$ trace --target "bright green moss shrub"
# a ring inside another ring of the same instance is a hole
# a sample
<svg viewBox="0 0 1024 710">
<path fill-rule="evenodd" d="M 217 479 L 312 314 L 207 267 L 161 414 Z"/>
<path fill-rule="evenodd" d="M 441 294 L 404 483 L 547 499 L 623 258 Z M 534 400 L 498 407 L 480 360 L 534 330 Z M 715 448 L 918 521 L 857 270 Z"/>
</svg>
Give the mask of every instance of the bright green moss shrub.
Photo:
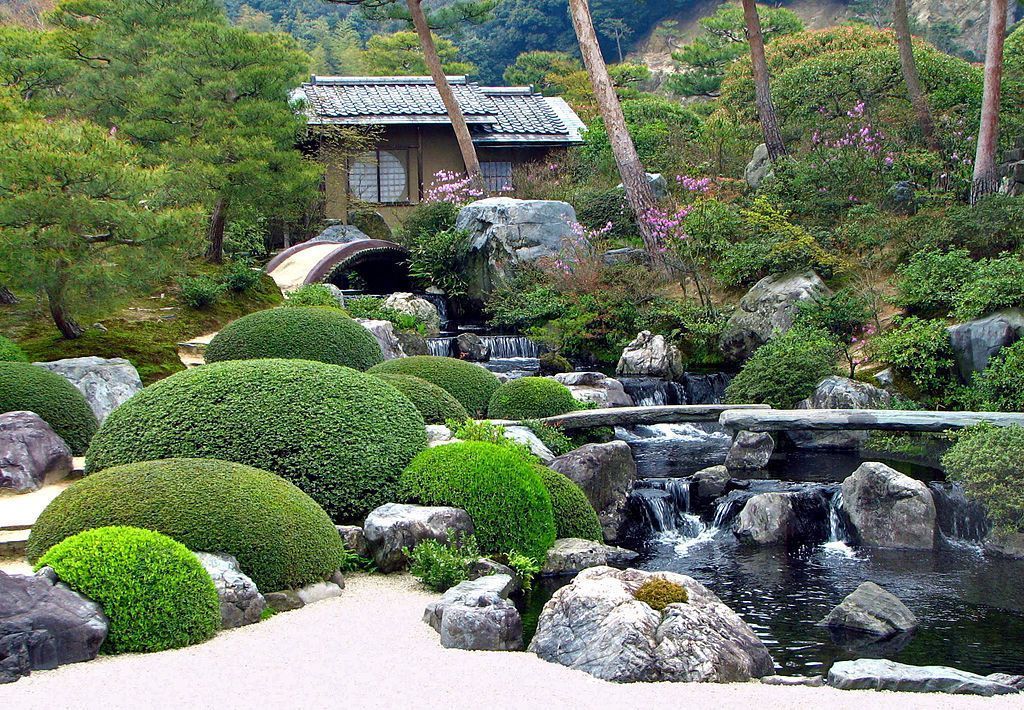
<svg viewBox="0 0 1024 710">
<path fill-rule="evenodd" d="M 501 384 L 496 376 L 480 366 L 452 358 L 429 356 L 415 356 L 387 361 L 370 369 L 372 374 L 399 374 L 412 375 L 428 381 L 442 388 L 458 400 L 471 416 L 481 417 L 486 414 L 488 404 L 494 392 Z"/>
<path fill-rule="evenodd" d="M 62 376 L 38 366 L 23 362 L 0 362 L 0 413 L 24 410 L 34 412 L 49 424 L 54 430 L 69 446 L 75 455 L 83 455 L 98 427 L 98 422 L 84 396 Z"/>
<path fill-rule="evenodd" d="M 396 388 L 412 402 L 420 412 L 427 424 L 443 424 L 450 419 L 463 420 L 468 418 L 468 414 L 460 402 L 442 388 L 421 378 L 410 375 L 390 374 L 378 374 L 378 378 Z"/>
<path fill-rule="evenodd" d="M 683 586 L 661 578 L 653 578 L 643 583 L 634 594 L 634 598 L 647 604 L 657 611 L 661 611 L 671 604 L 688 602 L 688 590 Z"/>
<path fill-rule="evenodd" d="M 324 307 L 342 310 L 342 305 L 327 286 L 318 283 L 304 285 L 289 294 L 282 305 L 286 307 Z"/>
<path fill-rule="evenodd" d="M 365 370 L 383 361 L 383 357 L 379 343 L 368 330 L 336 308 L 311 307 L 272 308 L 253 313 L 234 321 L 215 336 L 207 348 L 205 357 L 208 363 L 232 360 L 275 358 L 310 360 L 351 367 L 358 370 Z"/>
<path fill-rule="evenodd" d="M 603 531 L 599 518 L 580 487 L 566 476 L 542 465 L 536 465 L 535 468 L 551 498 L 557 538 L 578 538 L 603 542 Z"/>
<path fill-rule="evenodd" d="M 221 619 L 218 596 L 210 577 L 198 560 L 184 545 L 160 533 L 132 527 L 103 527 L 86 531 L 63 540 L 48 551 L 37 563 L 37 569 L 46 566 L 52 567 L 61 581 L 99 604 L 109 620 L 109 633 L 101 648 L 105 653 L 148 652 L 182 647 L 203 641 L 213 636 L 220 627 Z"/>
<path fill-rule="evenodd" d="M 488 406 L 488 417 L 495 419 L 521 420 L 526 419 L 541 419 L 574 411 L 579 408 L 569 389 L 557 381 L 541 377 L 524 377 L 504 383 L 494 392 Z"/>
<path fill-rule="evenodd" d="M 0 336 L 0 362 L 28 362 L 28 357 L 18 345 L 4 336 Z"/>
<path fill-rule="evenodd" d="M 173 459 L 116 466 L 90 475 L 70 486 L 48 505 L 34 525 L 28 542 L 27 557 L 34 562 L 59 541 L 88 529 L 114 525 L 144 528 L 168 535 L 193 551 L 232 554 L 261 591 L 270 592 L 326 580 L 341 566 L 345 552 L 337 530 L 323 509 L 293 484 L 269 472 L 236 463 L 206 459 Z"/>
<path fill-rule="evenodd" d="M 148 387 L 113 412 L 96 435 L 85 464 L 89 473 L 122 464 L 169 458 L 215 458 L 250 465 L 289 479 L 321 505 L 335 522 L 361 522 L 369 511 L 394 499 L 400 472 L 427 443 L 423 418 L 407 398 L 377 378 L 344 367 L 303 360 L 244 360 L 217 363 L 181 372 Z"/>
<path fill-rule="evenodd" d="M 795 327 L 789 331 L 772 339 L 757 349 L 726 389 L 726 401 L 731 404 L 747 403 L 758 404 L 768 404 L 775 408 L 784 409 L 792 408 L 801 400 L 811 395 L 822 380 L 835 373 L 838 350 L 837 344 L 824 331 L 803 327 Z"/>
<path fill-rule="evenodd" d="M 951 480 L 961 483 L 968 496 L 984 504 L 997 534 L 1011 534 L 1024 532 L 1024 428 L 1018 426 L 1000 427 L 984 424 L 958 432 L 954 444 L 942 458 L 942 464 Z"/>
<path fill-rule="evenodd" d="M 421 452 L 401 476 L 401 498 L 425 505 L 447 505 L 465 509 L 473 519 L 477 543 L 484 554 L 505 554 L 516 551 L 541 561 L 555 539 L 556 532 L 551 499 L 533 464 L 516 451 L 485 442 L 466 442 L 440 446 Z"/>
</svg>

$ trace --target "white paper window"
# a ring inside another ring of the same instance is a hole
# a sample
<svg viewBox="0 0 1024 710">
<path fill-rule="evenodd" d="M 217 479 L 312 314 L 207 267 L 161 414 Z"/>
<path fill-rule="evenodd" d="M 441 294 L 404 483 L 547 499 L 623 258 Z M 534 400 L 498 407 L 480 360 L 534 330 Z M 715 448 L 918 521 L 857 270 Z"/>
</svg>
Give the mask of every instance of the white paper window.
<svg viewBox="0 0 1024 710">
<path fill-rule="evenodd" d="M 349 169 L 349 189 L 353 196 L 362 201 L 381 204 L 408 202 L 408 151 L 380 151 L 366 152 L 352 160 Z"/>
<path fill-rule="evenodd" d="M 497 193 L 507 191 L 512 189 L 512 162 L 508 161 L 490 161 L 481 163 L 481 170 L 490 193 Z"/>
</svg>

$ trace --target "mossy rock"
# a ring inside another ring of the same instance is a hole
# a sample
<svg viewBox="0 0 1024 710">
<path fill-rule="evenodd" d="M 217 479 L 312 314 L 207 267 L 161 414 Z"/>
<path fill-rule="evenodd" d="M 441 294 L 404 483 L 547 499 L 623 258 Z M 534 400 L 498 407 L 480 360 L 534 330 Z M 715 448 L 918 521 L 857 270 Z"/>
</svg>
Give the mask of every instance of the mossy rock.
<svg viewBox="0 0 1024 710">
<path fill-rule="evenodd" d="M 420 412 L 427 424 L 443 424 L 449 420 L 463 421 L 469 418 L 467 411 L 458 400 L 443 389 L 423 379 L 411 375 L 389 374 L 376 374 L 378 378 L 399 390 L 403 394 L 413 403 Z"/>
<path fill-rule="evenodd" d="M 657 611 L 663 611 L 669 604 L 688 603 L 688 590 L 684 586 L 661 578 L 655 577 L 643 583 L 634 594 L 634 598 L 647 604 Z"/>
<path fill-rule="evenodd" d="M 31 411 L 46 421 L 67 444 L 76 456 L 85 452 L 98 427 L 98 422 L 85 397 L 64 377 L 38 366 L 23 362 L 0 362 L 0 413 L 15 411 Z"/>
<path fill-rule="evenodd" d="M 453 358 L 430 356 L 416 356 L 386 361 L 370 369 L 371 374 L 399 374 L 416 376 L 440 387 L 456 398 L 472 417 L 481 417 L 486 414 L 489 400 L 502 383 L 494 374 L 479 366 Z"/>
<path fill-rule="evenodd" d="M 541 377 L 525 377 L 504 383 L 493 394 L 488 407 L 488 418 L 495 419 L 521 420 L 528 419 L 541 419 L 558 415 L 577 410 L 579 406 L 568 388 L 555 380 Z"/>
</svg>

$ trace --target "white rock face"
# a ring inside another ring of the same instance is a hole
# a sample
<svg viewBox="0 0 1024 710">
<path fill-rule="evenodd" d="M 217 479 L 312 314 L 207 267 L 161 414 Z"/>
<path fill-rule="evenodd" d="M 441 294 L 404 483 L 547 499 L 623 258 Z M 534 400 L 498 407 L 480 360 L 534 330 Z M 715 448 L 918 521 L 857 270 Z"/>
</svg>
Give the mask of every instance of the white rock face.
<svg viewBox="0 0 1024 710">
<path fill-rule="evenodd" d="M 408 561 L 403 549 L 412 549 L 424 540 L 431 539 L 446 544 L 452 541 L 450 535 L 472 534 L 474 530 L 471 518 L 465 510 L 451 507 L 431 507 L 406 504 L 389 503 L 374 509 L 366 518 L 363 529 L 367 545 L 379 570 L 386 573 L 406 568 Z"/>
<path fill-rule="evenodd" d="M 658 377 L 666 379 L 675 379 L 682 376 L 685 372 L 680 351 L 677 347 L 668 343 L 663 335 L 654 335 L 649 331 L 642 331 L 626 346 L 621 355 L 616 368 L 616 374 L 622 376 L 637 376 Z"/>
<path fill-rule="evenodd" d="M 416 317 L 426 325 L 429 337 L 435 337 L 440 331 L 440 315 L 436 307 L 430 302 L 425 299 L 416 297 L 411 293 L 405 292 L 390 294 L 384 302 L 384 307 L 409 315 Z"/>
<path fill-rule="evenodd" d="M 554 375 L 554 379 L 567 387 L 577 401 L 595 403 L 601 408 L 631 406 L 635 405 L 632 399 L 625 391 L 622 383 L 599 372 L 569 372 Z"/>
<path fill-rule="evenodd" d="M 357 319 L 355 320 L 373 335 L 380 345 L 385 360 L 390 360 L 405 357 L 407 357 L 401 345 L 395 332 L 393 324 L 389 321 L 379 320 Z"/>
<path fill-rule="evenodd" d="M 129 399 L 144 388 L 141 379 L 136 369 L 128 360 L 121 358 L 106 359 L 97 357 L 80 357 L 47 362 L 38 362 L 34 364 L 63 376 L 82 392 L 101 425 L 105 419 L 115 408 Z"/>
</svg>

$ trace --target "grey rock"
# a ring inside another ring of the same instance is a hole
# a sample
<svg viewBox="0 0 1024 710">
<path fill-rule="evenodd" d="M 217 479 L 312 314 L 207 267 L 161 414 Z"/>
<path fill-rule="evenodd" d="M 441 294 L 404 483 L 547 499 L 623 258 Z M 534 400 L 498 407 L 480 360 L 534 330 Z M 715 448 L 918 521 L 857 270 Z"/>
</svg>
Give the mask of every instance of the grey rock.
<svg viewBox="0 0 1024 710">
<path fill-rule="evenodd" d="M 732 476 L 726 466 L 718 465 L 703 469 L 694 474 L 692 478 L 696 485 L 695 495 L 700 502 L 709 502 L 724 495 Z"/>
<path fill-rule="evenodd" d="M 893 401 L 890 393 L 869 384 L 838 376 L 830 376 L 817 385 L 813 395 L 797 404 L 797 409 L 884 409 L 889 407 Z M 847 431 L 822 433 L 793 431 L 786 435 L 797 447 L 815 450 L 857 450 L 866 443 L 869 433 L 865 431 Z"/>
<path fill-rule="evenodd" d="M 744 179 L 750 188 L 756 190 L 764 179 L 772 173 L 772 165 L 766 144 L 762 143 L 755 148 L 751 161 L 749 161 L 744 170 Z"/>
<path fill-rule="evenodd" d="M 563 538 L 556 541 L 548 551 L 542 574 L 552 576 L 574 575 L 585 569 L 602 566 L 616 566 L 626 564 L 638 558 L 638 553 L 625 549 L 607 545 L 595 541 L 576 538 Z"/>
<path fill-rule="evenodd" d="M 668 183 L 665 177 L 660 173 L 646 173 L 647 181 L 651 188 L 656 200 L 661 200 L 669 196 L 668 189 Z M 616 189 L 621 191 L 625 188 L 621 182 Z"/>
<path fill-rule="evenodd" d="M 363 529 L 366 541 L 378 569 L 382 572 L 387 573 L 404 569 L 409 565 L 404 549 L 413 549 L 422 541 L 430 539 L 446 544 L 456 541 L 448 537 L 453 534 L 457 536 L 472 534 L 474 530 L 471 518 L 465 510 L 449 507 L 429 507 L 406 504 L 390 503 L 373 510 L 366 518 Z"/>
<path fill-rule="evenodd" d="M 432 447 L 443 444 L 451 443 L 454 441 L 452 432 L 446 425 L 426 425 L 428 447 Z"/>
<path fill-rule="evenodd" d="M 797 306 L 800 302 L 819 300 L 832 293 L 817 274 L 812 271 L 803 271 L 769 276 L 762 279 L 743 296 L 736 311 L 730 318 L 724 330 L 721 340 L 721 348 L 726 356 L 736 362 L 745 361 L 756 349 L 775 336 L 786 332 L 792 327 L 797 311 Z"/>
<path fill-rule="evenodd" d="M 467 570 L 467 575 L 469 580 L 475 580 L 485 577 L 495 575 L 507 575 L 513 580 L 513 584 L 508 593 L 513 594 L 522 590 L 522 581 L 518 573 L 512 568 L 508 566 L 487 558 L 480 558 L 471 564 Z"/>
<path fill-rule="evenodd" d="M 513 603 L 493 593 L 486 593 L 467 600 L 462 604 L 449 607 L 443 615 L 440 631 L 442 647 L 468 650 L 503 651 L 519 651 L 523 649 L 523 628 L 520 614 Z"/>
<path fill-rule="evenodd" d="M 295 610 L 303 607 L 304 603 L 295 590 L 284 590 L 276 592 L 269 592 L 264 595 L 266 604 L 277 612 L 285 612 Z"/>
<path fill-rule="evenodd" d="M 915 186 L 913 182 L 909 181 L 898 181 L 891 186 L 887 191 L 886 198 L 886 207 L 890 210 L 897 214 L 906 215 L 910 215 L 916 213 L 918 204 L 917 203 Z"/>
<path fill-rule="evenodd" d="M 1024 675 L 1014 675 L 1002 673 L 994 673 L 984 676 L 988 679 L 1000 684 L 1010 686 L 1020 690 L 1024 690 Z"/>
<path fill-rule="evenodd" d="M 31 633 L 12 633 L 0 636 L 0 685 L 14 682 L 21 678 L 30 674 L 32 669 L 30 650 L 30 642 L 34 648 L 40 644 L 39 635 L 46 632 L 35 632 Z"/>
<path fill-rule="evenodd" d="M 429 604 L 425 610 L 423 620 L 436 631 L 440 632 L 443 619 L 449 608 L 457 606 L 465 606 L 482 595 L 492 594 L 505 600 L 516 589 L 518 583 L 513 575 L 503 574 L 494 574 L 462 582 L 444 592 L 440 599 Z"/>
<path fill-rule="evenodd" d="M 461 358 L 471 362 L 485 362 L 489 360 L 491 356 L 491 349 L 489 344 L 477 335 L 472 333 L 463 333 L 455 338 L 455 347 L 457 352 Z"/>
<path fill-rule="evenodd" d="M 352 225 L 340 224 L 331 224 L 324 229 L 320 234 L 307 241 L 314 242 L 324 242 L 347 243 L 370 239 L 368 235 L 357 227 Z"/>
<path fill-rule="evenodd" d="M 830 612 L 819 624 L 826 626 L 863 634 L 883 639 L 915 630 L 918 625 L 918 620 L 911 610 L 898 598 L 873 582 L 868 581 L 863 583 Z"/>
<path fill-rule="evenodd" d="M 741 431 L 736 434 L 726 458 L 725 465 L 728 470 L 752 470 L 763 469 L 769 462 L 774 451 L 775 444 L 770 434 Z"/>
<path fill-rule="evenodd" d="M 577 401 L 596 403 L 600 408 L 633 406 L 633 400 L 625 391 L 621 382 L 598 372 L 572 372 L 556 374 L 554 379 L 567 387 Z"/>
<path fill-rule="evenodd" d="M 933 549 L 937 530 L 935 504 L 931 493 L 926 485 L 878 462 L 865 462 L 843 482 L 841 488 L 845 511 L 861 544 L 871 547 L 890 548 Z"/>
<path fill-rule="evenodd" d="M 800 676 L 788 676 L 774 675 L 760 678 L 760 682 L 765 685 L 788 686 L 822 687 L 825 679 L 821 676 L 812 676 L 808 677 Z"/>
<path fill-rule="evenodd" d="M 627 506 L 629 494 L 637 477 L 637 468 L 629 445 L 623 441 L 614 441 L 602 444 L 589 444 L 553 460 L 548 466 L 554 470 L 565 475 L 582 488 L 588 500 L 597 512 L 602 525 L 605 541 L 612 542 L 617 540 L 627 514 Z"/>
<path fill-rule="evenodd" d="M 17 411 L 0 414 L 0 494 L 9 493 L 20 494 L 37 490 L 47 483 L 59 481 L 71 473 L 73 466 L 71 449 L 53 430 L 48 423 L 34 413 L 25 411 Z"/>
<path fill-rule="evenodd" d="M 403 353 L 408 356 L 421 356 L 430 354 L 429 345 L 426 338 L 416 333 L 402 331 L 399 331 L 394 334 L 398 341 Z"/>
<path fill-rule="evenodd" d="M 528 428 L 524 426 L 512 425 L 504 427 L 505 431 L 504 434 L 505 438 L 509 439 L 525 446 L 543 463 L 547 464 L 555 458 L 553 452 Z"/>
<path fill-rule="evenodd" d="M 384 307 L 412 316 L 420 320 L 425 326 L 429 337 L 434 337 L 440 333 L 440 315 L 437 308 L 428 300 L 414 296 L 411 292 L 402 292 L 389 295 L 384 302 Z"/>
<path fill-rule="evenodd" d="M 211 577 L 219 597 L 222 629 L 234 628 L 258 622 L 266 606 L 266 601 L 251 578 L 241 572 L 236 558 L 230 555 L 196 552 L 195 555 Z"/>
<path fill-rule="evenodd" d="M 620 376 L 635 376 L 656 377 L 672 380 L 682 377 L 685 371 L 681 353 L 677 347 L 671 344 L 661 335 L 654 335 L 649 331 L 642 331 L 624 348 L 616 368 L 616 374 Z"/>
<path fill-rule="evenodd" d="M 988 696 L 1011 694 L 1019 692 L 1016 688 L 979 675 L 952 668 L 937 666 L 912 666 L 884 659 L 864 659 L 836 662 L 829 671 L 827 681 L 830 686 L 841 689 L 854 690 L 868 689 L 901 692 L 918 692 L 979 695 Z"/>
<path fill-rule="evenodd" d="M 1024 560 L 1024 533 L 1010 534 L 1012 535 L 995 536 L 985 541 L 984 549 L 987 554 L 1013 559 Z"/>
<path fill-rule="evenodd" d="M 730 408 L 726 406 L 719 416 L 720 427 L 733 432 L 745 430 L 756 432 L 807 430 L 819 431 L 868 430 L 914 432 L 943 432 L 988 423 L 998 426 L 1024 426 L 1024 412 L 992 412 L 909 410 L 784 410 L 765 408 Z M 592 426 L 595 419 L 612 419 L 618 410 L 608 413 L 601 411 L 587 411 L 568 414 L 555 420 L 565 427 L 565 420 L 571 417 L 573 426 L 578 426 L 584 422 Z M 652 407 L 645 409 L 656 415 L 665 408 Z"/>
<path fill-rule="evenodd" d="M 362 319 L 355 319 L 358 323 L 371 333 L 378 342 L 385 360 L 392 360 L 406 356 L 398 339 L 393 325 L 390 321 Z"/>
<path fill-rule="evenodd" d="M 367 542 L 362 527 L 351 525 L 337 525 L 336 527 L 344 545 L 347 549 L 362 557 L 369 558 L 371 555 L 369 546 Z"/>
<path fill-rule="evenodd" d="M 645 250 L 629 247 L 624 247 L 608 250 L 602 254 L 602 262 L 606 265 L 610 266 L 626 264 L 648 264 L 649 258 Z"/>
<path fill-rule="evenodd" d="M 983 318 L 952 326 L 947 329 L 956 360 L 958 372 L 963 382 L 969 382 L 975 373 L 983 371 L 987 367 L 990 360 L 1004 348 L 1013 344 L 1024 335 L 1024 312 L 1016 308 L 997 312 Z"/>
<path fill-rule="evenodd" d="M 894 383 L 894 373 L 892 368 L 886 368 L 873 375 L 880 387 L 887 388 L 891 387 Z"/>
<path fill-rule="evenodd" d="M 769 652 L 747 624 L 704 586 L 687 576 L 664 572 L 651 573 L 633 569 L 617 570 L 607 567 L 597 567 L 582 571 L 571 584 L 558 590 L 540 613 L 537 631 L 528 649 L 543 659 L 583 671 L 602 679 L 623 682 L 656 681 L 707 682 L 741 682 L 773 673 L 773 664 Z M 662 578 L 685 587 L 690 595 L 687 603 L 670 605 L 660 612 L 635 599 L 634 594 L 641 585 L 652 578 Z"/>
<path fill-rule="evenodd" d="M 121 358 L 106 359 L 97 357 L 80 357 L 47 362 L 38 362 L 34 364 L 63 376 L 83 394 L 100 423 L 117 407 L 142 390 L 143 386 L 140 376 L 135 368 L 128 360 Z"/>
<path fill-rule="evenodd" d="M 311 584 L 298 589 L 290 589 L 267 593 L 264 596 L 266 604 L 278 612 L 283 612 L 295 610 L 316 602 L 341 596 L 343 592 L 343 585 L 333 581 L 324 581 Z"/>
<path fill-rule="evenodd" d="M 802 491 L 772 492 L 754 495 L 745 504 L 738 517 L 733 531 L 737 538 L 744 543 L 761 546 L 782 545 L 794 545 L 823 542 L 829 533 L 824 523 L 828 518 L 829 502 L 817 489 Z"/>
</svg>

